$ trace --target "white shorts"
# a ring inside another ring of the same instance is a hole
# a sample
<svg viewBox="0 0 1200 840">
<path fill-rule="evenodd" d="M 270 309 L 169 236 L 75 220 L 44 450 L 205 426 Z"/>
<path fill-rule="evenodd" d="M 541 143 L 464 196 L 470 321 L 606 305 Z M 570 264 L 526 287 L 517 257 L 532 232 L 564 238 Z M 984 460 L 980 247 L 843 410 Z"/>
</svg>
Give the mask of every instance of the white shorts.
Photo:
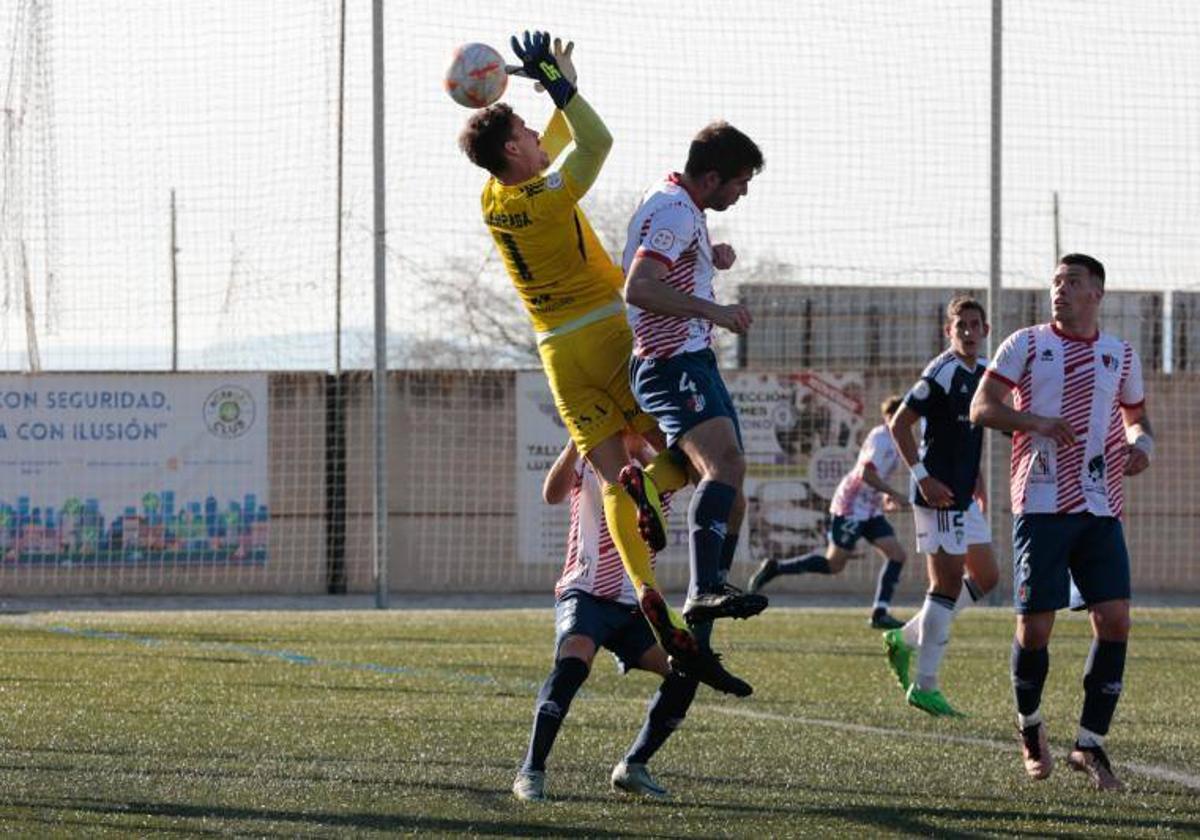
<svg viewBox="0 0 1200 840">
<path fill-rule="evenodd" d="M 920 553 L 933 554 L 940 550 L 952 555 L 965 555 L 969 545 L 987 544 L 991 542 L 990 526 L 974 500 L 966 511 L 928 508 L 913 506 L 917 549 Z"/>
</svg>

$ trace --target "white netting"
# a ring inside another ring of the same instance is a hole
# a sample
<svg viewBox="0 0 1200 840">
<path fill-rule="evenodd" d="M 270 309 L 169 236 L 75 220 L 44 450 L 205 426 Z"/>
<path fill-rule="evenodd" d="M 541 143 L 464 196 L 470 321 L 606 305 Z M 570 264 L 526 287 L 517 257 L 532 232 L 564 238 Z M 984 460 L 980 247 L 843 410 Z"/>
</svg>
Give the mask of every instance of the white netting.
<svg viewBox="0 0 1200 840">
<path fill-rule="evenodd" d="M 538 411 L 538 397 L 520 394 L 511 369 L 538 365 L 529 330 L 478 214 L 482 174 L 459 153 L 454 140 L 467 115 L 441 91 L 441 75 L 456 45 L 481 40 L 507 52 L 508 35 L 534 25 L 575 40 L 581 89 L 617 138 L 612 154 L 583 207 L 614 254 L 636 197 L 653 179 L 681 166 L 691 134 L 712 118 L 726 118 L 758 140 L 768 164 L 738 207 L 710 219 L 713 236 L 737 246 L 740 264 L 722 280 L 721 294 L 749 301 L 759 321 L 745 342 L 721 341 L 726 366 L 841 378 L 867 412 L 848 447 L 872 424 L 879 395 L 907 384 L 938 346 L 938 310 L 951 290 L 986 288 L 988 268 L 991 6 L 975 2 L 657 3 L 456 5 L 419 1 L 386 8 L 385 54 L 390 365 L 392 585 L 398 590 L 543 589 L 554 575 L 553 563 L 519 556 L 518 518 L 517 472 L 537 467 L 516 448 L 523 410 Z M 370 368 L 372 344 L 371 4 L 346 4 L 344 101 L 339 101 L 340 3 L 331 0 L 190 6 L 12 0 L 0 15 L 4 91 L 0 255 L 4 284 L 0 354 L 4 371 L 167 371 L 176 346 L 180 371 L 311 370 L 270 380 L 270 508 L 279 564 L 231 576 L 237 587 L 320 589 L 329 575 L 325 556 L 345 556 L 351 588 L 370 587 L 372 474 L 370 382 L 348 374 L 334 393 L 325 373 L 342 369 Z M 1148 370 L 1150 410 L 1162 432 L 1154 472 L 1134 483 L 1129 527 L 1140 587 L 1197 588 L 1187 551 L 1196 536 L 1189 379 L 1200 365 L 1200 317 L 1189 269 L 1198 259 L 1196 238 L 1200 11 L 1183 1 L 1026 3 L 1004 3 L 1004 283 L 1003 330 L 1043 316 L 1055 249 L 1093 252 L 1109 266 L 1106 325 L 1136 343 Z M 89 578 L 91 588 L 176 587 L 193 579 L 165 567 L 151 574 L 128 569 Z M 514 79 L 505 98 L 536 127 L 550 115 L 549 101 Z M 43 590 L 70 587 L 76 573 L 18 566 L 13 580 Z M 859 563 L 827 586 L 862 590 L 875 563 Z M 339 243 L 339 124 L 344 151 Z M 177 277 L 178 331 L 172 327 L 172 276 Z M 223 586 L 211 570 L 195 586 Z M 667 580 L 680 580 L 681 565 L 667 562 Z"/>
</svg>

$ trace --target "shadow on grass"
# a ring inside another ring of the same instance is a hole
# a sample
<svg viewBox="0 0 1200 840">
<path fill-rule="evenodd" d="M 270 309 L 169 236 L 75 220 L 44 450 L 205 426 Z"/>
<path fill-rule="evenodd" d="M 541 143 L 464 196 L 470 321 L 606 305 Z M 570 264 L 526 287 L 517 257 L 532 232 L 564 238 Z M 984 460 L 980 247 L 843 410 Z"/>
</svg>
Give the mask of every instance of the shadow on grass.
<svg viewBox="0 0 1200 840">
<path fill-rule="evenodd" d="M 1079 837 L 1080 831 L 1070 829 L 1054 829 L 1055 822 L 1070 825 L 1081 822 L 1080 814 L 1039 810 L 1016 814 L 999 810 L 971 809 L 935 810 L 901 806 L 873 806 L 867 807 L 836 807 L 805 809 L 803 813 L 808 816 L 822 815 L 862 825 L 865 832 L 874 829 L 897 830 L 942 838 L 975 838 L 982 833 L 1018 836 L 1061 837 Z M 1106 816 L 1089 813 L 1084 822 L 1090 830 L 1107 829 L 1114 835 L 1136 830 L 1162 832 L 1178 832 L 1188 835 L 1200 834 L 1200 821 Z M 1020 825 L 1005 829 L 1002 824 L 1020 821 Z M 957 829 L 946 823 L 959 823 L 963 826 Z"/>
<path fill-rule="evenodd" d="M 599 828 L 591 821 L 565 826 L 556 819 L 564 814 L 551 810 L 543 811 L 548 821 L 536 821 L 514 814 L 510 820 L 499 813 L 485 820 L 428 815 L 262 809 L 234 806 L 138 801 L 117 802 L 82 799 L 11 801 L 8 806 L 38 811 L 35 822 L 60 826 L 73 821 L 69 814 L 82 813 L 108 818 L 95 825 L 120 829 L 120 818 L 150 817 L 177 820 L 225 821 L 220 831 L 238 830 L 239 825 L 253 825 L 256 833 L 264 832 L 270 824 L 331 828 L 491 836 L 566 836 L 613 837 L 628 836 L 629 831 Z M 867 834 L 882 831 L 964 840 L 983 834 L 1021 836 L 1031 833 L 1044 837 L 1077 837 L 1080 831 L 1056 826 L 1078 824 L 1079 814 L 1056 811 L 1032 811 L 1019 814 L 978 808 L 934 809 L 907 806 L 759 807 L 708 801 L 703 808 L 727 819 L 727 827 L 736 828 L 738 818 L 746 817 L 748 829 L 765 816 L 788 820 L 801 832 L 808 821 L 815 819 L 828 828 L 830 819 L 845 822 L 847 831 Z M 1132 831 L 1177 832 L 1187 835 L 1200 834 L 1200 821 L 1146 817 L 1120 817 L 1092 814 L 1086 818 L 1087 830 L 1115 835 Z M 678 814 L 681 802 L 639 803 L 665 813 Z M 681 838 L 689 835 L 655 832 L 656 837 Z M 47 812 L 47 808 L 64 812 L 62 822 Z M 592 801 L 573 797 L 558 802 Z M 544 807 L 513 805 L 518 809 Z"/>
<path fill-rule="evenodd" d="M 57 802 L 39 801 L 16 801 L 9 803 L 11 807 L 26 808 L 42 811 L 37 821 L 52 825 L 61 824 L 44 814 L 45 809 L 51 808 L 111 817 L 155 817 L 167 819 L 221 820 L 231 823 L 221 828 L 222 833 L 237 829 L 237 823 L 252 824 L 255 834 L 263 831 L 262 823 L 300 824 L 314 828 L 352 829 L 448 835 L 547 837 L 627 837 L 631 832 L 599 828 L 590 823 L 575 826 L 513 818 L 509 821 L 500 817 L 480 820 L 421 815 L 287 810 L 132 801 L 118 803 L 76 799 Z M 688 835 L 655 833 L 657 837 L 682 840 Z M 121 828 L 110 820 L 96 823 L 96 827 Z"/>
</svg>

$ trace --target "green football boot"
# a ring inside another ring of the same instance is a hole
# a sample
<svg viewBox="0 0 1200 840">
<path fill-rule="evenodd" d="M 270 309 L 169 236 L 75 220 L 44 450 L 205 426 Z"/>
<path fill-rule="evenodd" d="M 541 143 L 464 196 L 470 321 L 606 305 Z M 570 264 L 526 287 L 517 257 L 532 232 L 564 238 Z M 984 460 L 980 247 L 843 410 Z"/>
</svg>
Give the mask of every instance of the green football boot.
<svg viewBox="0 0 1200 840">
<path fill-rule="evenodd" d="M 911 684 L 909 675 L 910 665 L 913 649 L 904 641 L 901 629 L 897 628 L 884 632 L 882 636 L 888 663 L 902 689 L 907 692 Z"/>
<path fill-rule="evenodd" d="M 914 684 L 909 687 L 906 696 L 908 704 L 935 717 L 967 717 L 951 706 L 939 689 L 921 690 Z"/>
</svg>

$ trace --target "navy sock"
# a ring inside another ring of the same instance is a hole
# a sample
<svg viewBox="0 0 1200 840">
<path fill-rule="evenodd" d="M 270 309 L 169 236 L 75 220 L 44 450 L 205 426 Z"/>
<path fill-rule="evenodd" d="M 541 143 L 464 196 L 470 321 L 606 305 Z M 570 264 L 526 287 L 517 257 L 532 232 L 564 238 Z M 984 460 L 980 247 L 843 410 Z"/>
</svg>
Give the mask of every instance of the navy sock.
<svg viewBox="0 0 1200 840">
<path fill-rule="evenodd" d="M 719 578 L 722 583 L 727 580 L 729 571 L 731 570 L 739 540 L 739 532 L 727 533 L 723 541 L 722 546 L 719 569 Z"/>
<path fill-rule="evenodd" d="M 1049 657 L 1048 648 L 1029 650 L 1022 648 L 1015 638 L 1012 647 L 1011 667 L 1013 688 L 1018 711 L 1022 715 L 1030 715 L 1039 709 L 1043 689 L 1049 669 Z"/>
<path fill-rule="evenodd" d="M 688 594 L 694 594 L 716 591 L 720 585 L 720 567 L 728 519 L 737 495 L 736 488 L 710 479 L 699 482 L 691 501 L 689 513 L 691 587 Z"/>
<path fill-rule="evenodd" d="M 813 552 L 794 559 L 777 562 L 777 573 L 781 575 L 811 573 L 828 574 L 832 573 L 827 559 L 824 554 Z"/>
<path fill-rule="evenodd" d="M 588 676 L 589 666 L 582 660 L 572 656 L 557 661 L 538 694 L 531 737 L 526 757 L 523 764 L 523 770 L 538 772 L 544 771 L 546 758 L 550 751 L 573 698 Z"/>
<path fill-rule="evenodd" d="M 659 690 L 651 701 L 645 723 L 624 759 L 628 763 L 647 763 L 666 740 L 683 721 L 697 691 L 698 681 L 672 673 L 665 677 Z"/>
<path fill-rule="evenodd" d="M 1094 640 L 1085 668 L 1083 683 L 1086 692 L 1080 722 L 1081 727 L 1102 736 L 1107 734 L 1122 690 L 1122 681 L 1126 658 L 1127 642 Z"/>
<path fill-rule="evenodd" d="M 877 609 L 882 609 L 889 605 L 899 580 L 904 563 L 888 560 L 881 569 L 878 579 L 875 597 L 875 605 Z"/>
</svg>

